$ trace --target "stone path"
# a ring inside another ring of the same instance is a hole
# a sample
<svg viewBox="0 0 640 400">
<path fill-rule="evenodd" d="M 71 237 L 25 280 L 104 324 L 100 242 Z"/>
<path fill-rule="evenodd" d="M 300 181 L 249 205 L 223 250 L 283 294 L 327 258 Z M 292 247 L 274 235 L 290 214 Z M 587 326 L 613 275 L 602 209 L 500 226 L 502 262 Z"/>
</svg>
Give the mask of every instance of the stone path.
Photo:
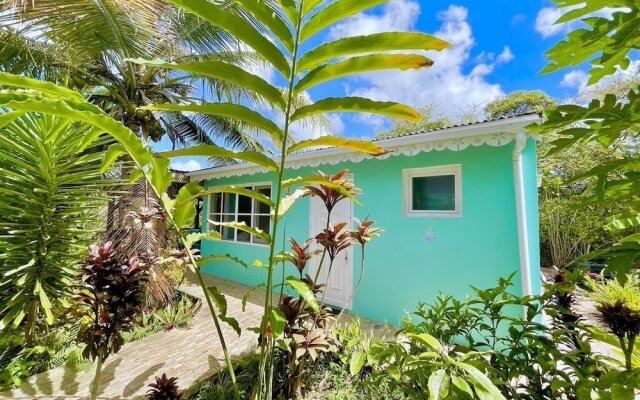
<svg viewBox="0 0 640 400">
<path fill-rule="evenodd" d="M 154 377 L 163 373 L 177 377 L 179 386 L 183 389 L 188 388 L 226 367 L 221 345 L 212 323 L 208 307 L 199 286 L 186 286 L 181 289 L 202 300 L 203 305 L 189 328 L 158 333 L 140 340 L 126 344 L 119 353 L 110 357 L 103 367 L 99 389 L 99 399 L 144 399 L 148 384 L 154 381 Z M 206 275 L 207 286 L 217 286 L 221 292 L 227 295 L 228 307 L 228 314 L 236 318 L 243 330 L 240 338 L 227 324 L 222 324 L 222 330 L 232 357 L 237 357 L 256 348 L 257 336 L 246 328 L 258 326 L 263 310 L 264 290 L 252 290 L 244 312 L 242 310 L 242 297 L 250 291 L 250 287 L 237 283 Z M 10 393 L 0 394 L 0 399 L 89 399 L 95 368 L 79 372 L 64 368 L 57 368 L 30 378 L 24 385 Z M 388 334 L 390 327 L 365 320 L 361 320 L 362 327 L 379 335 Z M 346 322 L 351 318 L 347 316 L 343 321 Z"/>
<path fill-rule="evenodd" d="M 142 399 L 154 377 L 163 373 L 178 377 L 178 383 L 181 388 L 187 388 L 225 367 L 224 358 L 221 345 L 213 327 L 208 307 L 204 299 L 202 309 L 195 315 L 192 327 L 158 333 L 143 339 L 126 344 L 119 353 L 109 358 L 103 367 L 100 383 L 99 399 Z M 263 291 L 256 290 L 252 292 L 245 312 L 242 312 L 242 298 L 249 290 L 248 286 L 212 277 L 207 277 L 208 285 L 216 285 L 227 297 L 229 314 L 237 318 L 243 330 L 240 337 L 227 325 L 223 323 L 223 333 L 232 355 L 236 357 L 255 348 L 257 335 L 245 329 L 259 325 L 262 312 Z M 78 372 L 63 368 L 57 368 L 30 378 L 20 389 L 0 397 L 15 399 L 88 399 L 95 369 Z M 183 291 L 200 298 L 204 297 L 199 286 L 186 286 Z"/>
</svg>

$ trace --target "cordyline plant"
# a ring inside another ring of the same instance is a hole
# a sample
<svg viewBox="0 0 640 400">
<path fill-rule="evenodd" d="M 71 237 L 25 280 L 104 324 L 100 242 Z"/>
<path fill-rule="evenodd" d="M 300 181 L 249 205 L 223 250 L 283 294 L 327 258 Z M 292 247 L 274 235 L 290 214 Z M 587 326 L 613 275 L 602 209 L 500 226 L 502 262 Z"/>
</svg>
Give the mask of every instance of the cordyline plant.
<svg viewBox="0 0 640 400">
<path fill-rule="evenodd" d="M 142 108 L 155 112 L 172 111 L 189 112 L 226 117 L 262 132 L 269 141 L 266 148 L 276 148 L 276 156 L 254 151 L 235 152 L 213 145 L 204 145 L 154 155 L 138 137 L 126 127 L 86 101 L 80 93 L 56 85 L 0 72 L 0 85 L 12 88 L 0 91 L 0 106 L 17 112 L 30 111 L 63 116 L 72 120 L 86 122 L 95 128 L 86 139 L 106 132 L 119 142 L 111 147 L 105 158 L 105 171 L 117 157 L 127 154 L 137 166 L 131 180 L 146 179 L 160 199 L 168 221 L 177 231 L 190 226 L 195 216 L 195 200 L 214 193 L 233 193 L 249 197 L 272 208 L 270 233 L 238 222 L 220 223 L 228 228 L 241 230 L 260 238 L 269 245 L 267 269 L 264 315 L 259 330 L 261 334 L 259 380 L 255 398 L 270 399 L 272 394 L 272 363 L 275 340 L 267 332 L 272 329 L 270 317 L 277 306 L 273 300 L 274 270 L 279 259 L 276 248 L 282 218 L 300 197 L 298 191 L 289 196 L 284 196 L 290 187 L 321 184 L 338 190 L 342 196 L 353 197 L 345 188 L 322 176 L 302 177 L 290 180 L 284 179 L 288 156 L 302 150 L 330 146 L 374 156 L 383 155 L 386 151 L 372 142 L 328 136 L 296 142 L 291 127 L 329 112 L 361 112 L 409 120 L 420 120 L 420 114 L 409 107 L 392 102 L 381 102 L 359 97 L 320 98 L 314 104 L 299 106 L 295 100 L 319 85 L 338 79 L 375 71 L 395 69 L 405 70 L 431 67 L 434 63 L 423 52 L 444 50 L 449 44 L 435 37 L 417 32 L 386 32 L 363 36 L 348 37 L 310 47 L 310 39 L 346 18 L 384 3 L 389 0 L 340 0 L 329 2 L 318 0 L 280 0 L 276 1 L 238 0 L 235 5 L 241 12 L 233 13 L 208 0 L 166 0 L 172 4 L 233 36 L 253 51 L 275 70 L 280 87 L 225 61 L 205 59 L 175 64 L 164 60 L 127 60 L 140 65 L 167 69 L 179 74 L 195 74 L 220 80 L 243 88 L 272 107 L 281 124 L 277 124 L 246 103 L 216 102 L 153 105 Z M 173 200 L 165 194 L 172 180 L 168 158 L 177 156 L 216 157 L 252 163 L 275 175 L 274 198 L 269 198 L 256 191 L 230 186 L 207 190 L 195 183 L 186 184 Z M 238 322 L 226 315 L 226 301 L 216 288 L 207 288 L 199 268 L 195 268 L 196 277 L 203 290 L 223 351 L 236 396 L 240 397 L 231 360 L 220 325 L 222 320 L 239 330 Z M 238 259 L 226 256 L 205 257 L 198 264 L 190 251 L 192 245 L 203 238 L 220 239 L 218 232 L 188 234 L 180 233 L 180 240 L 193 266 L 209 262 Z M 309 289 L 297 280 L 287 284 L 295 291 Z"/>
<path fill-rule="evenodd" d="M 280 283 L 290 285 L 298 293 L 298 297 L 283 295 L 276 310 L 272 311 L 267 338 L 274 340 L 282 356 L 287 378 L 282 394 L 287 398 L 294 398 L 304 396 L 312 368 L 309 368 L 322 353 L 337 352 L 340 343 L 331 328 L 337 323 L 331 308 L 324 306 L 324 285 L 318 280 L 323 268 L 327 268 L 326 275 L 328 281 L 335 260 L 342 252 L 346 251 L 357 242 L 363 247 L 373 237 L 379 233 L 379 229 L 372 227 L 373 221 L 358 222 L 356 229 L 348 230 L 348 222 L 331 223 L 331 212 L 338 202 L 346 200 L 360 192 L 349 178 L 348 171 L 344 170 L 326 181 L 331 182 L 332 188 L 326 184 L 305 187 L 304 196 L 317 196 L 322 200 L 326 210 L 325 228 L 313 238 L 300 245 L 294 238 L 289 238 L 291 245 L 291 252 L 281 253 L 281 258 L 293 264 L 300 278 L 288 277 Z M 307 267 L 314 257 L 320 257 L 314 278 L 306 273 Z M 312 250 L 311 246 L 314 242 L 319 246 L 319 250 Z M 325 256 L 329 259 L 328 265 L 324 265 Z M 271 362 L 269 375 L 274 367 Z M 347 303 L 351 303 L 352 297 Z"/>
<path fill-rule="evenodd" d="M 91 398 L 95 400 L 98 390 L 100 373 L 103 364 L 110 355 L 117 353 L 125 342 L 122 333 L 130 331 L 134 329 L 145 305 L 145 294 L 147 279 L 147 268 L 135 258 L 123 259 L 117 255 L 110 241 L 100 247 L 93 245 L 90 249 L 90 255 L 82 269 L 82 280 L 85 286 L 78 299 L 85 320 L 79 334 L 79 339 L 87 345 L 82 355 L 97 361 L 95 378 L 92 387 Z"/>
<path fill-rule="evenodd" d="M 173 377 L 169 378 L 164 372 L 161 377 L 155 376 L 155 382 L 148 385 L 150 388 L 147 392 L 146 398 L 149 400 L 181 400 L 185 399 L 180 390 L 177 384 L 177 378 Z"/>
</svg>

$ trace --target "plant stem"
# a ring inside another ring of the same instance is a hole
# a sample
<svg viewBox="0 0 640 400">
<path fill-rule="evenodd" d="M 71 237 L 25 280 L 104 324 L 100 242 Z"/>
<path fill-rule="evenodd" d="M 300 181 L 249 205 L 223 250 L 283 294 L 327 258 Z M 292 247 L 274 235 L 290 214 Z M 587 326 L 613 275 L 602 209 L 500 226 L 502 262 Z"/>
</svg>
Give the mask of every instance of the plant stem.
<svg viewBox="0 0 640 400">
<path fill-rule="evenodd" d="M 38 304 L 37 300 L 32 300 L 29 307 L 29 312 L 27 321 L 25 329 L 25 339 L 27 347 L 31 347 L 34 343 L 37 317 L 38 308 Z"/>
<path fill-rule="evenodd" d="M 194 267 L 197 279 L 202 289 L 210 311 L 220 342 L 225 358 L 226 365 L 231 378 L 235 396 L 237 400 L 241 400 L 239 389 L 236 380 L 235 372 L 233 366 L 229 351 L 228 350 L 214 306 L 213 302 L 207 288 L 199 268 L 198 267 L 196 261 L 191 252 L 187 247 L 187 244 L 184 238 L 181 238 L 182 245 L 185 246 L 190 262 Z"/>
<path fill-rule="evenodd" d="M 280 163 L 276 193 L 276 202 L 274 206 L 274 213 L 269 255 L 269 268 L 267 274 L 266 290 L 263 319 L 261 325 L 261 330 L 262 338 L 260 348 L 259 387 L 257 394 L 261 399 L 263 392 L 262 388 L 264 383 L 270 386 L 265 380 L 265 370 L 268 356 L 267 352 L 272 351 L 272 347 L 271 343 L 273 339 L 267 337 L 266 332 L 268 317 L 271 313 L 272 301 L 272 293 L 274 262 L 275 248 L 277 241 L 278 224 L 280 220 L 279 209 L 281 203 L 282 189 L 282 184 L 284 177 L 286 154 L 288 137 L 292 107 L 293 94 L 296 72 L 296 67 L 304 0 L 300 0 L 298 7 L 298 18 L 295 28 L 295 38 L 292 56 L 292 63 L 286 102 L 285 118 L 281 148 Z"/>
<path fill-rule="evenodd" d="M 95 373 L 91 391 L 91 400 L 95 400 L 97 397 L 99 386 L 99 380 L 101 372 L 101 369 L 104 361 L 102 356 L 99 356 L 97 361 Z"/>
</svg>

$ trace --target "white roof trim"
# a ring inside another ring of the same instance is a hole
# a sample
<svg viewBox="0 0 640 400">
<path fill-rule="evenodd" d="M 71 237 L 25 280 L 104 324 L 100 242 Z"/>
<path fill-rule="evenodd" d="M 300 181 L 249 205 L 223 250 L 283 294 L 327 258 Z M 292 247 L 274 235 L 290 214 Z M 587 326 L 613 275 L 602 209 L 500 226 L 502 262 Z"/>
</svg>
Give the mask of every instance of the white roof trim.
<svg viewBox="0 0 640 400">
<path fill-rule="evenodd" d="M 537 114 L 531 114 L 517 117 L 440 129 L 436 131 L 422 133 L 380 140 L 375 142 L 389 151 L 387 154 L 374 158 L 383 159 L 393 156 L 402 155 L 412 156 L 423 152 L 448 150 L 457 151 L 463 150 L 470 146 L 478 146 L 486 144 L 492 146 L 503 146 L 514 140 L 518 132 L 522 132 L 525 126 L 541 119 Z M 347 149 L 333 147 L 294 154 L 287 157 L 286 167 L 290 169 L 298 169 L 304 167 L 316 167 L 322 165 L 334 165 L 346 161 L 357 162 L 374 157 Z M 236 164 L 193 171 L 186 174 L 193 180 L 200 180 L 253 174 L 267 172 L 266 168 L 250 163 Z"/>
</svg>

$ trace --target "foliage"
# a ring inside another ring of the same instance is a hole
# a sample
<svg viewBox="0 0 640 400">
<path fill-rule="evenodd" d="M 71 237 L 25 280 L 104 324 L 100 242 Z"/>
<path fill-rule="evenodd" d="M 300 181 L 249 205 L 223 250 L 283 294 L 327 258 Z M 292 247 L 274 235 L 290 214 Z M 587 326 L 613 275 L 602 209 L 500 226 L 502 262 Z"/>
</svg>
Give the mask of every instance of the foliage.
<svg viewBox="0 0 640 400">
<path fill-rule="evenodd" d="M 35 113 L 13 112 L 0 115 L 0 173 L 3 177 L 0 186 L 0 329 L 24 327 L 27 341 L 33 342 L 37 327 L 54 323 L 56 309 L 64 308 L 72 293 L 71 286 L 75 281 L 78 271 L 77 265 L 100 223 L 96 210 L 108 201 L 109 186 L 116 182 L 103 179 L 100 170 L 104 145 L 109 142 L 94 133 L 91 125 L 74 122 L 62 117 Z"/>
<path fill-rule="evenodd" d="M 92 245 L 90 249 L 90 254 L 83 268 L 83 277 L 84 289 L 78 297 L 81 312 L 84 318 L 83 325 L 79 333 L 79 339 L 86 344 L 83 355 L 94 360 L 98 359 L 91 395 L 92 400 L 96 398 L 101 368 L 103 363 L 110 355 L 118 352 L 124 343 L 123 333 L 133 330 L 137 323 L 145 303 L 145 288 L 147 281 L 147 269 L 134 258 L 127 260 L 121 259 L 120 255 L 115 253 L 109 241 L 100 247 Z"/>
<path fill-rule="evenodd" d="M 210 116 L 193 116 L 178 112 L 150 112 L 136 107 L 154 103 L 177 103 L 192 98 L 197 87 L 201 87 L 209 95 L 236 98 L 245 94 L 243 90 L 220 81 L 191 74 L 179 76 L 167 74 L 156 68 L 145 68 L 124 60 L 129 57 L 168 57 L 185 60 L 202 59 L 220 59 L 250 68 L 258 63 L 251 55 L 238 49 L 232 38 L 219 29 L 202 24 L 199 18 L 181 12 L 161 0 L 116 2 L 110 1 L 47 1 L 25 2 L 18 0 L 6 0 L 1 2 L 4 39 L 0 45 L 0 54 L 11 55 L 1 59 L 0 70 L 61 83 L 89 94 L 89 100 L 123 123 L 143 138 L 157 141 L 165 135 L 176 145 L 183 146 L 218 141 L 232 147 L 254 147 L 253 139 L 242 133 L 240 125 L 228 119 Z M 87 29 L 92 32 L 91 38 L 86 36 Z"/>
<path fill-rule="evenodd" d="M 0 392 L 20 385 L 27 377 L 50 369 L 62 366 L 75 370 L 83 369 L 89 367 L 83 355 L 83 346 L 77 342 L 77 336 L 80 328 L 80 324 L 67 322 L 55 327 L 45 334 L 37 336 L 31 347 L 25 347 L 24 338 L 18 333 L 9 333 L 3 334 L 0 340 L 0 385 Z"/>
<path fill-rule="evenodd" d="M 383 3 L 379 0 L 364 1 L 342 0 L 328 4 L 313 0 L 305 2 L 244 2 L 234 7 L 238 14 L 206 0 L 170 0 L 169 2 L 208 27 L 220 28 L 249 47 L 280 75 L 277 79 L 286 82 L 283 90 L 230 62 L 215 60 L 178 60 L 173 62 L 124 59 L 129 73 L 133 71 L 131 64 L 185 73 L 196 70 L 232 85 L 239 85 L 259 98 L 268 100 L 282 117 L 283 124 L 277 125 L 252 108 L 252 104 L 198 103 L 173 105 L 171 111 L 186 111 L 229 118 L 240 121 L 262 133 L 268 147 L 276 148 L 279 156 L 274 159 L 260 151 L 231 151 L 212 144 L 153 155 L 138 138 L 135 126 L 126 127 L 108 116 L 100 109 L 84 101 L 78 92 L 26 78 L 8 74 L 0 74 L 0 84 L 16 88 L 4 91 L 0 99 L 0 105 L 12 110 L 31 110 L 87 122 L 116 139 L 118 144 L 110 148 L 105 168 L 121 155 L 127 154 L 135 164 L 134 177 L 145 177 L 161 201 L 168 221 L 177 231 L 191 223 L 196 199 L 208 193 L 195 182 L 183 186 L 175 199 L 170 199 L 165 193 L 172 179 L 167 158 L 182 155 L 216 157 L 246 161 L 264 167 L 276 175 L 273 199 L 262 199 L 259 192 L 251 196 L 272 208 L 271 232 L 267 233 L 237 222 L 219 224 L 235 229 L 244 230 L 265 240 L 269 246 L 269 258 L 265 264 L 267 272 L 264 313 L 260 328 L 260 366 L 258 383 L 255 398 L 272 398 L 273 356 L 276 349 L 275 323 L 280 323 L 281 319 L 274 319 L 279 306 L 273 299 L 273 288 L 286 285 L 316 312 L 321 309 L 312 293 L 316 285 L 301 284 L 301 280 L 284 277 L 279 284 L 274 278 L 274 271 L 281 258 L 276 252 L 281 220 L 299 196 L 285 197 L 285 187 L 314 185 L 320 183 L 353 197 L 341 184 L 322 177 L 308 177 L 290 181 L 284 181 L 286 158 L 293 152 L 330 145 L 374 156 L 385 154 L 385 150 L 369 142 L 329 136 L 295 143 L 292 133 L 292 125 L 329 112 L 361 112 L 419 121 L 420 115 L 409 107 L 390 102 L 378 102 L 355 97 L 320 99 L 309 105 L 300 106 L 298 99 L 309 89 L 336 79 L 379 70 L 429 68 L 434 62 L 421 54 L 426 50 L 440 50 L 450 47 L 448 43 L 432 36 L 420 33 L 388 32 L 362 37 L 350 37 L 323 44 L 307 51 L 306 41 L 319 32 L 353 15 Z M 235 374 L 220 324 L 224 322 L 239 330 L 235 320 L 227 316 L 224 297 L 218 290 L 206 287 L 199 270 L 195 268 L 196 277 L 203 289 L 237 398 L 241 396 L 235 382 Z M 181 242 L 192 266 L 198 265 L 190 249 L 194 242 L 181 232 Z M 302 340 L 300 351 L 312 358 L 311 342 Z M 139 112 L 165 111 L 166 107 L 161 104 L 142 108 Z M 328 245 L 334 240 L 341 241 L 344 234 L 336 230 L 336 237 L 323 239 Z M 211 239 L 219 239 L 219 234 L 210 231 L 206 236 Z M 343 245 L 339 242 L 330 253 L 335 255 Z M 258 22 L 265 30 L 256 28 L 253 22 Z M 404 50 L 400 55 L 392 50 Z"/>
<path fill-rule="evenodd" d="M 180 392 L 179 388 L 177 384 L 177 378 L 173 377 L 169 378 L 163 372 L 163 375 L 159 377 L 155 376 L 155 382 L 148 385 L 151 389 L 148 390 L 147 395 L 147 400 L 183 400 L 184 398 Z"/>
<path fill-rule="evenodd" d="M 534 112 L 539 113 L 556 106 L 556 101 L 551 98 L 545 93 L 541 91 L 516 91 L 504 96 L 496 99 L 486 105 L 484 110 L 489 119 L 493 119 L 513 117 Z"/>
<path fill-rule="evenodd" d="M 392 129 L 378 133 L 376 136 L 377 139 L 385 139 L 394 137 L 403 136 L 424 131 L 429 131 L 446 127 L 453 125 L 455 123 L 449 118 L 439 114 L 435 105 L 429 105 L 416 109 L 421 116 L 421 120 L 417 122 L 405 121 L 396 121 Z"/>
<path fill-rule="evenodd" d="M 546 121 L 532 129 L 541 133 L 553 131 L 559 136 L 552 143 L 551 154 L 592 144 L 607 148 L 616 147 L 623 149 L 621 156 L 613 160 L 601 160 L 592 168 L 577 177 L 573 177 L 574 182 L 587 180 L 594 206 L 611 204 L 624 205 L 629 208 L 612 218 L 606 228 L 615 232 L 639 226 L 640 216 L 638 192 L 639 179 L 637 143 L 640 132 L 640 88 L 630 90 L 624 97 L 609 93 L 584 105 L 562 105 L 545 113 Z M 580 20 L 588 26 L 569 33 L 568 37 L 549 51 L 550 64 L 545 68 L 545 73 L 576 65 L 588 60 L 592 63 L 589 83 L 593 84 L 614 73 L 617 67 L 625 69 L 629 66 L 628 54 L 639 47 L 640 33 L 636 28 L 640 7 L 635 1 L 599 2 L 595 1 L 555 0 L 558 5 L 569 8 L 559 22 L 570 22 Z M 640 237 L 633 233 L 588 255 L 592 258 L 599 257 L 607 259 L 609 272 L 616 272 L 619 279 L 624 280 L 626 273 L 636 266 L 640 255 Z M 597 14 L 602 12 L 609 11 L 609 7 L 621 7 L 614 10 L 610 19 Z"/>
<path fill-rule="evenodd" d="M 587 27 L 574 30 L 568 34 L 566 39 L 557 44 L 547 52 L 550 63 L 544 68 L 543 73 L 548 73 L 572 66 L 578 66 L 586 62 L 590 62 L 592 67 L 588 84 L 594 84 L 606 76 L 614 74 L 618 69 L 627 69 L 630 64 L 629 54 L 640 48 L 639 35 L 636 28 L 640 23 L 640 7 L 636 0 L 616 0 L 605 2 L 601 2 L 597 0 L 553 0 L 558 6 L 567 12 L 555 23 L 569 23 L 576 20 L 581 20 Z M 612 11 L 611 16 L 607 18 L 608 10 Z"/>
<path fill-rule="evenodd" d="M 633 368 L 633 355 L 636 338 L 640 333 L 640 284 L 639 280 L 636 276 L 632 276 L 627 279 L 624 286 L 617 281 L 609 281 L 603 284 L 599 284 L 597 280 L 590 281 L 590 297 L 595 301 L 599 319 L 618 339 L 625 358 L 625 364 L 627 371 L 631 372 Z"/>
<path fill-rule="evenodd" d="M 230 377 L 228 371 L 221 371 L 212 377 L 190 389 L 188 398 L 191 400 L 228 400 L 235 399 L 234 384 Z M 235 375 L 236 373 L 238 391 L 243 399 L 248 398 L 255 386 L 258 376 L 260 361 L 258 356 L 250 354 L 236 361 L 234 365 Z"/>
<path fill-rule="evenodd" d="M 139 323 L 132 331 L 122 333 L 126 342 L 138 340 L 158 332 L 171 330 L 177 328 L 185 328 L 191 325 L 194 316 L 199 310 L 201 306 L 201 301 L 181 292 L 176 292 L 175 297 L 168 303 L 160 307 L 153 309 L 143 310 Z"/>
</svg>

